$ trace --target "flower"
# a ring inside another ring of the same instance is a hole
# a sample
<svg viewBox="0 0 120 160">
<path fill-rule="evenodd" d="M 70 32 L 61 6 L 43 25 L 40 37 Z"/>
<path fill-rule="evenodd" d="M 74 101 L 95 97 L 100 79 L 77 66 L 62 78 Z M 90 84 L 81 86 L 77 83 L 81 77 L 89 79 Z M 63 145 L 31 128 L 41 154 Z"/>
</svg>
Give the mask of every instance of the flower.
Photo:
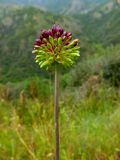
<svg viewBox="0 0 120 160">
<path fill-rule="evenodd" d="M 41 46 L 42 42 L 40 39 L 36 39 L 36 40 L 34 44 L 36 46 Z"/>
<path fill-rule="evenodd" d="M 54 24 L 52 28 L 52 31 L 53 35 L 58 34 L 61 36 L 63 34 L 64 30 L 58 25 L 56 25 Z"/>
<path fill-rule="evenodd" d="M 36 55 L 36 62 L 39 64 L 41 68 L 43 67 L 48 68 L 52 66 L 52 64 L 60 64 L 64 66 L 69 66 L 73 64 L 75 59 L 81 55 L 79 55 L 79 51 L 80 47 L 78 45 L 78 39 L 72 40 L 72 34 L 71 32 L 67 32 L 62 28 L 58 25 L 54 24 L 51 29 L 47 30 L 42 30 L 40 36 L 39 34 L 39 38 L 35 40 L 34 44 L 34 48 L 32 52 L 33 53 Z"/>
</svg>

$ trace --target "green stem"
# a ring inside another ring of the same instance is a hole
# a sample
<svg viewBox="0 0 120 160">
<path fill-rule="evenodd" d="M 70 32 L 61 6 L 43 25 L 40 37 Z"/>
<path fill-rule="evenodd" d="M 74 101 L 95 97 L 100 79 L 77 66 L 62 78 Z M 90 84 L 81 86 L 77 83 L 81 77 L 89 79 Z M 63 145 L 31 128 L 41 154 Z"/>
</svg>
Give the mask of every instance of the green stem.
<svg viewBox="0 0 120 160">
<path fill-rule="evenodd" d="M 55 78 L 54 85 L 55 83 L 54 90 L 54 116 L 55 130 L 55 160 L 59 160 L 59 82 L 58 69 L 56 65 L 55 67 Z"/>
</svg>

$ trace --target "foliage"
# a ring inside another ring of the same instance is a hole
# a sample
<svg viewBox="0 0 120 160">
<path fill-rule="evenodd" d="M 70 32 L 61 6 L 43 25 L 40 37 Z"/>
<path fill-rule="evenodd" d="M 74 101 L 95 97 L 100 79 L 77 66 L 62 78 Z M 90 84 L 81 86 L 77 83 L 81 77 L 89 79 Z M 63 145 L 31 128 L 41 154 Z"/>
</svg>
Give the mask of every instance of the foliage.
<svg viewBox="0 0 120 160">
<path fill-rule="evenodd" d="M 65 97 L 61 102 L 60 119 L 61 147 L 61 159 L 64 160 L 84 159 L 87 160 L 89 156 L 89 158 L 94 160 L 102 158 L 104 160 L 108 159 L 112 159 L 116 160 L 119 155 L 120 145 L 120 134 L 119 136 L 120 128 L 120 116 L 119 118 L 120 111 L 119 107 L 120 99 L 120 94 L 114 89 L 108 86 L 101 85 L 96 94 L 91 93 L 91 94 L 78 102 L 76 101 L 69 101 L 69 97 L 66 99 Z M 28 160 L 30 159 L 35 160 L 39 159 L 46 160 L 53 160 L 54 153 L 54 149 L 53 114 L 53 105 L 50 100 L 48 103 L 43 103 L 37 99 L 31 101 L 30 99 L 26 99 L 26 102 L 23 106 L 18 100 L 16 103 L 5 101 L 4 100 L 0 102 L 0 159 L 5 160 L 11 158 L 17 160 L 22 158 Z"/>
<path fill-rule="evenodd" d="M 66 83 L 71 86 L 78 86 L 84 84 L 92 75 L 96 75 L 106 80 L 110 80 L 111 84 L 116 84 L 117 86 L 120 82 L 119 76 L 120 76 L 119 68 L 120 58 L 120 45 L 113 46 L 113 45 L 110 46 L 105 48 L 100 45 L 95 45 L 93 50 L 94 54 L 95 55 L 90 55 L 77 64 L 72 70 L 69 75 L 69 78 Z"/>
<path fill-rule="evenodd" d="M 82 30 L 84 35 L 88 40 L 90 44 L 91 42 L 103 44 L 105 46 L 109 45 L 110 44 L 115 44 L 113 45 L 120 43 L 120 29 L 119 31 L 120 25 L 120 19 L 118 18 L 120 14 L 120 6 L 118 6 L 118 8 L 113 9 L 107 13 L 105 13 L 106 9 L 105 7 L 104 11 L 99 10 L 99 8 L 95 9 L 97 10 L 92 11 L 86 15 L 76 15 L 75 17 L 81 21 L 82 25 Z M 99 16 L 96 16 L 97 15 Z"/>
<path fill-rule="evenodd" d="M 105 69 L 103 75 L 105 79 L 109 80 L 111 84 L 118 87 L 119 85 L 120 87 L 120 61 L 116 62 L 115 64 L 115 62 L 111 62 Z"/>
<path fill-rule="evenodd" d="M 25 80 L 18 83 L 13 83 L 9 82 L 4 85 L 2 83 L 0 86 L 0 100 L 3 99 L 12 101 L 16 99 L 20 99 L 21 96 L 25 98 L 29 98 L 33 99 L 40 98 L 41 100 L 42 101 L 47 98 L 49 102 L 49 98 L 51 97 L 53 89 L 51 85 L 51 80 L 46 79 L 41 77 L 33 77 L 35 78 L 30 78 Z"/>
<path fill-rule="evenodd" d="M 77 65 L 73 67 L 71 72 L 65 71 L 63 70 L 61 78 L 61 83 L 63 91 L 61 95 L 60 108 L 60 138 L 62 142 L 60 148 L 61 154 L 61 160 L 116 160 L 120 159 L 120 90 L 119 86 L 120 82 L 120 41 L 119 37 L 120 19 L 119 17 L 120 13 L 119 7 L 112 10 L 107 13 L 100 10 L 96 10 L 83 15 L 76 15 L 75 17 L 54 15 L 33 7 L 22 7 L 14 6 L 6 8 L 3 5 L 0 9 L 0 61 L 0 81 L 6 85 L 0 84 L 0 160 L 7 160 L 9 159 L 14 160 L 35 160 L 39 159 L 46 160 L 54 160 L 54 135 L 53 128 L 54 126 L 52 96 L 53 88 L 50 87 L 53 80 L 50 75 L 46 76 L 33 62 L 34 56 L 30 55 L 32 50 L 31 45 L 38 34 L 36 31 L 42 28 L 49 28 L 54 22 L 62 24 L 63 27 L 71 32 L 74 32 L 74 37 L 80 37 L 81 49 L 81 58 Z"/>
</svg>

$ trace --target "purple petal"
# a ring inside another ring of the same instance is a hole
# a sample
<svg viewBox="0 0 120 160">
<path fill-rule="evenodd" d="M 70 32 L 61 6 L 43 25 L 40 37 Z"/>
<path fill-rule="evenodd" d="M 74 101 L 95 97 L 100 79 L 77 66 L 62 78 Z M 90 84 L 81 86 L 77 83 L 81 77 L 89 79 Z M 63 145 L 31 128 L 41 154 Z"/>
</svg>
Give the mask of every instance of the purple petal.
<svg viewBox="0 0 120 160">
<path fill-rule="evenodd" d="M 69 37 L 73 34 L 71 32 L 67 32 L 66 35 L 68 37 Z"/>
<path fill-rule="evenodd" d="M 65 37 L 67 33 L 67 32 L 64 31 L 62 35 L 62 37 Z"/>
<path fill-rule="evenodd" d="M 59 30 L 60 35 L 62 35 L 64 31 L 62 28 Z"/>
<path fill-rule="evenodd" d="M 46 30 L 42 30 L 41 35 L 43 38 L 48 38 L 49 36 L 48 31 Z"/>
<path fill-rule="evenodd" d="M 47 32 L 49 36 L 53 36 L 52 30 L 50 28 Z"/>
<path fill-rule="evenodd" d="M 61 32 L 57 32 L 56 34 L 56 38 L 59 38 L 61 36 L 60 33 Z"/>
<path fill-rule="evenodd" d="M 52 33 L 54 34 L 58 32 L 60 32 L 61 36 L 63 33 L 63 29 L 58 25 L 54 24 L 52 28 Z"/>
<path fill-rule="evenodd" d="M 40 39 L 36 39 L 35 43 L 34 44 L 34 45 L 39 46 L 42 44 L 41 40 Z"/>
</svg>

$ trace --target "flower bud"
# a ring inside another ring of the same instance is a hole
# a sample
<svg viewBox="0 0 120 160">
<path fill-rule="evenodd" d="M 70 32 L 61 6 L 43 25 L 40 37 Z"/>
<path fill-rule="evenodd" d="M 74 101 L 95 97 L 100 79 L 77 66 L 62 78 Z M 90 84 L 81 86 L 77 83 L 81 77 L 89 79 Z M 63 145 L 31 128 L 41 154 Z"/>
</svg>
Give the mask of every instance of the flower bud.
<svg viewBox="0 0 120 160">
<path fill-rule="evenodd" d="M 48 33 L 49 36 L 53 36 L 52 30 L 50 28 L 47 33 Z"/>
<path fill-rule="evenodd" d="M 36 40 L 34 44 L 36 46 L 41 46 L 42 42 L 40 39 L 36 39 Z"/>
<path fill-rule="evenodd" d="M 53 64 L 56 63 L 61 64 L 66 67 L 67 66 L 71 66 L 76 58 L 79 57 L 79 47 L 77 47 L 78 41 L 78 39 L 71 41 L 72 39 L 72 33 L 70 32 L 65 32 L 60 26 L 55 24 L 51 29 L 47 30 L 42 30 L 40 35 L 38 40 L 37 38 L 34 44 L 34 48 L 32 52 L 33 53 L 34 53 L 36 57 L 36 61 L 40 66 L 41 68 L 44 67 L 47 69 L 48 68 Z"/>
<path fill-rule="evenodd" d="M 59 38 L 60 36 L 60 32 L 57 32 L 56 34 L 56 38 Z"/>
<path fill-rule="evenodd" d="M 66 37 L 68 37 L 72 36 L 72 33 L 71 32 L 67 32 L 66 35 Z"/>
<path fill-rule="evenodd" d="M 43 38 L 48 38 L 49 36 L 49 34 L 47 30 L 42 30 L 41 34 Z"/>
<path fill-rule="evenodd" d="M 64 30 L 58 25 L 54 24 L 56 25 L 53 25 L 52 29 L 52 33 L 55 34 L 56 34 L 58 31 L 60 35 L 62 35 Z"/>
<path fill-rule="evenodd" d="M 69 47 L 73 47 L 77 46 L 79 40 L 77 39 L 73 40 L 69 45 Z"/>
</svg>

